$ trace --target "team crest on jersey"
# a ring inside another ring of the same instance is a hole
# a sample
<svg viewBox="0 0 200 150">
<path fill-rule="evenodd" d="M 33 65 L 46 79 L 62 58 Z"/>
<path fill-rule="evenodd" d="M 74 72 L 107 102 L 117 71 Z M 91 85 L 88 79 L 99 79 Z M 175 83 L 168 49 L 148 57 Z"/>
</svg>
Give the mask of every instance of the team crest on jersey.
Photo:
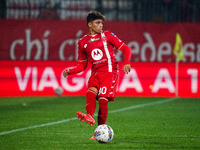
<svg viewBox="0 0 200 150">
<path fill-rule="evenodd" d="M 117 38 L 117 36 L 113 33 L 111 33 L 111 36 L 113 36 Z"/>
<path fill-rule="evenodd" d="M 100 60 L 103 56 L 103 52 L 99 49 L 94 49 L 93 51 L 92 49 L 91 55 L 94 60 Z"/>
<path fill-rule="evenodd" d="M 96 38 L 95 40 L 95 38 L 91 38 L 89 41 L 89 43 L 92 42 L 99 40 L 100 40 L 100 38 Z"/>
</svg>

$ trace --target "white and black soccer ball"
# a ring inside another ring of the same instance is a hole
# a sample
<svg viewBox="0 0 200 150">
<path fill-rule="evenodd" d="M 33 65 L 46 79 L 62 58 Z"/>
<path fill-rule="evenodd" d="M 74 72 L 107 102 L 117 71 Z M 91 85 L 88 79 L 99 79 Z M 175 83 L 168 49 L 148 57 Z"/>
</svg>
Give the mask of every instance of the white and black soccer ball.
<svg viewBox="0 0 200 150">
<path fill-rule="evenodd" d="M 113 139 L 114 135 L 113 129 L 109 126 L 105 124 L 104 125 L 100 125 L 96 128 L 94 132 L 94 136 L 97 142 L 98 141 L 100 143 L 107 143 L 111 141 Z"/>
</svg>

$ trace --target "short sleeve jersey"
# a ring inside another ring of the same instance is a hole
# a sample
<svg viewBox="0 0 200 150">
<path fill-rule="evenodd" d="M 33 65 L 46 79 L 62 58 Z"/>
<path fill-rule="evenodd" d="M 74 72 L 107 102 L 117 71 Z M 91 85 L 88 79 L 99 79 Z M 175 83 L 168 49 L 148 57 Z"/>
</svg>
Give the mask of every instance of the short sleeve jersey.
<svg viewBox="0 0 200 150">
<path fill-rule="evenodd" d="M 78 43 L 78 47 L 79 53 L 78 60 L 79 62 L 88 61 L 92 64 L 92 72 L 118 72 L 118 64 L 116 61 L 114 50 L 114 46 L 116 49 L 120 49 L 123 45 L 124 43 L 114 34 L 108 30 L 109 31 L 104 31 L 104 32 L 93 35 L 86 35 L 81 38 Z"/>
</svg>

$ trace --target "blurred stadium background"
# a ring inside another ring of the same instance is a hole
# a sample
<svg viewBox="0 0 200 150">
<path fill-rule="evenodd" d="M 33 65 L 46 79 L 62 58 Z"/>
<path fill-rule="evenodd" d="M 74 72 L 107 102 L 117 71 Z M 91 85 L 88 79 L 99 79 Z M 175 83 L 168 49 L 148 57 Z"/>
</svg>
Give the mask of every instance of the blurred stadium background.
<svg viewBox="0 0 200 150">
<path fill-rule="evenodd" d="M 77 43 L 80 38 L 88 32 L 85 22 L 85 18 L 88 12 L 94 10 L 100 11 L 106 16 L 107 20 L 104 25 L 105 30 L 109 29 L 113 32 L 131 48 L 132 52 L 131 60 L 133 68 L 133 74 L 127 77 L 122 74 L 119 90 L 119 95 L 124 96 L 166 96 L 173 97 L 179 89 L 179 96 L 200 97 L 199 69 L 200 55 L 200 8 L 200 0 L 93 0 L 4 0 L 0 0 L 0 24 L 1 39 L 0 43 L 1 81 L 1 96 L 20 96 L 43 95 L 54 95 L 53 89 L 60 86 L 64 89 L 64 95 L 83 95 L 86 87 L 87 76 L 89 73 L 87 69 L 81 77 L 85 79 L 83 84 L 74 81 L 75 76 L 73 76 L 66 81 L 63 81 L 60 76 L 64 68 L 76 65 L 77 55 Z M 176 37 L 176 33 L 180 34 L 183 41 L 182 47 L 179 48 L 184 52 L 184 57 L 179 63 L 179 68 L 175 65 L 176 57 L 173 53 Z M 118 51 L 116 51 L 116 57 L 121 67 L 123 60 L 123 55 Z M 16 94 L 9 94 L 7 84 L 9 81 L 12 86 L 11 92 Z M 175 70 L 179 70 L 178 79 L 177 74 Z M 184 89 L 185 85 L 187 85 L 188 89 Z M 47 70 L 53 74 L 46 73 Z M 177 79 L 181 82 L 176 83 Z M 8 76 L 8 72 L 12 73 Z"/>
<path fill-rule="evenodd" d="M 45 9 L 47 3 L 49 2 L 51 7 L 58 15 L 58 19 L 64 20 L 71 19 L 85 19 L 88 12 L 92 10 L 96 10 L 102 12 L 106 16 L 107 20 L 119 20 L 128 21 L 163 22 L 200 22 L 200 1 L 198 0 L 146 0 L 86 0 L 51 0 L 47 1 L 43 0 L 1 0 L 0 6 L 1 10 L 0 15 L 1 13 L 1 18 L 8 19 L 38 19 L 39 14 L 41 10 Z M 47 19 L 46 17 L 41 19 Z"/>
</svg>

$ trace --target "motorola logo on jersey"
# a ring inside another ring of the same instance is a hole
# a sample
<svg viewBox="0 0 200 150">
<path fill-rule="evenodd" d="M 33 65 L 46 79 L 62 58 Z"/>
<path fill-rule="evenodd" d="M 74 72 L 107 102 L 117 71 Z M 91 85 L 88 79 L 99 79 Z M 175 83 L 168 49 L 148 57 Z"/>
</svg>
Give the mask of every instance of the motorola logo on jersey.
<svg viewBox="0 0 200 150">
<path fill-rule="evenodd" d="M 99 49 L 94 49 L 93 51 L 92 49 L 91 55 L 94 60 L 100 60 L 103 56 L 103 52 Z"/>
</svg>

